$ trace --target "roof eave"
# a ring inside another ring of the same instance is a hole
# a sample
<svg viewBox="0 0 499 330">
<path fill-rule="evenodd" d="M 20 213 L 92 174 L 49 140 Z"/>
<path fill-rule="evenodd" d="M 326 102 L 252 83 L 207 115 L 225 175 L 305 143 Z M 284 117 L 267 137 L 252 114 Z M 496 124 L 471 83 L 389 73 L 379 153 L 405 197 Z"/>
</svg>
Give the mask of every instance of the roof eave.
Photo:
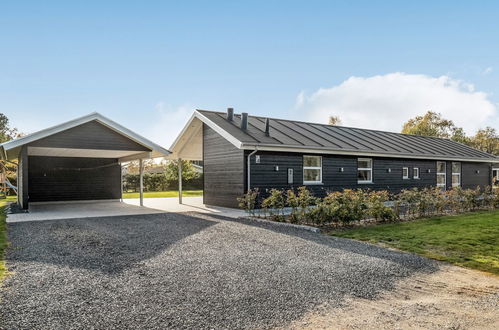
<svg viewBox="0 0 499 330">
<path fill-rule="evenodd" d="M 499 163 L 499 158 L 494 159 L 482 158 L 484 159 L 474 158 L 465 158 L 434 155 L 435 156 L 425 155 L 413 155 L 409 154 L 373 152 L 350 150 L 337 150 L 320 147 L 303 147 L 291 145 L 277 145 L 265 144 L 243 143 L 241 145 L 241 149 L 248 150 L 253 150 L 257 148 L 260 151 L 272 151 L 289 152 L 312 153 L 329 154 L 344 155 L 357 156 L 378 157 L 399 158 L 416 159 L 439 160 L 453 161 L 470 162 L 495 163 Z"/>
</svg>

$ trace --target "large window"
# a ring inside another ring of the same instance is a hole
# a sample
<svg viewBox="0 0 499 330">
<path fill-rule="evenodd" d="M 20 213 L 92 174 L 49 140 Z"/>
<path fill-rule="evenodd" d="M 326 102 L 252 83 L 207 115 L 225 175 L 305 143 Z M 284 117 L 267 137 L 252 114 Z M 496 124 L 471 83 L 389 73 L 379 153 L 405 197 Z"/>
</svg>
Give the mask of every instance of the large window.
<svg viewBox="0 0 499 330">
<path fill-rule="evenodd" d="M 318 184 L 322 183 L 322 156 L 303 156 L 303 184 Z"/>
<path fill-rule="evenodd" d="M 439 187 L 443 189 L 444 191 L 446 188 L 446 163 L 444 162 L 437 162 L 437 187 Z"/>
<path fill-rule="evenodd" d="M 492 173 L 492 186 L 494 189 L 498 189 L 499 187 L 499 168 L 493 168 Z"/>
<path fill-rule="evenodd" d="M 371 183 L 373 182 L 372 175 L 373 170 L 372 166 L 373 164 L 372 159 L 368 158 L 359 158 L 358 161 L 358 183 Z"/>
<path fill-rule="evenodd" d="M 409 179 L 409 168 L 407 167 L 403 167 L 402 171 L 403 179 Z"/>
<path fill-rule="evenodd" d="M 460 187 L 461 185 L 461 163 L 459 162 L 452 162 L 452 187 Z"/>
</svg>

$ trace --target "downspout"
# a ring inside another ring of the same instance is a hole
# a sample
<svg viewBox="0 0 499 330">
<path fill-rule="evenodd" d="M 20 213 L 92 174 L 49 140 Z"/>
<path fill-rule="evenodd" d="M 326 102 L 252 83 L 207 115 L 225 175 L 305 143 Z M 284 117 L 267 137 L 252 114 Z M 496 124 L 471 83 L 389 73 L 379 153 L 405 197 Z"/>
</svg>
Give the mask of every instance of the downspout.
<svg viewBox="0 0 499 330">
<path fill-rule="evenodd" d="M 250 184 L 251 170 L 250 172 L 251 166 L 251 160 L 250 162 L 251 156 L 253 156 L 258 150 L 256 146 L 255 145 L 255 150 L 250 153 L 247 157 L 247 185 L 248 187 L 247 191 L 250 192 L 251 188 Z"/>
</svg>

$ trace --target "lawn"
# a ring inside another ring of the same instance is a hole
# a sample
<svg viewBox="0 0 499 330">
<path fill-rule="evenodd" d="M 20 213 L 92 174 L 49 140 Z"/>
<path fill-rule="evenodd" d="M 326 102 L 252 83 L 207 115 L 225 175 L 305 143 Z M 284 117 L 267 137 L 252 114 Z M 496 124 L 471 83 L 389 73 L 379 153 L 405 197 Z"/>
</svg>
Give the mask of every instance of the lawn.
<svg viewBox="0 0 499 330">
<path fill-rule="evenodd" d="M 178 191 L 161 191 L 159 192 L 144 192 L 144 198 L 150 198 L 171 197 L 178 197 Z M 182 196 L 187 197 L 191 197 L 200 196 L 204 195 L 202 190 L 186 190 L 182 192 Z M 125 199 L 134 198 L 139 198 L 139 193 L 137 192 L 124 192 L 123 194 L 123 198 Z"/>
<path fill-rule="evenodd" d="M 331 235 L 365 241 L 419 254 L 427 257 L 449 262 L 457 265 L 489 272 L 499 275 L 499 210 L 494 211 L 469 213 L 462 215 L 441 217 L 428 219 L 417 220 L 409 222 L 379 225 L 368 227 L 331 231 Z"/>
<path fill-rule="evenodd" d="M 4 257 L 5 250 L 7 246 L 7 240 L 6 229 L 7 231 L 5 208 L 8 202 L 15 201 L 16 197 L 9 196 L 7 199 L 0 199 L 0 284 L 1 284 L 7 272 Z"/>
</svg>

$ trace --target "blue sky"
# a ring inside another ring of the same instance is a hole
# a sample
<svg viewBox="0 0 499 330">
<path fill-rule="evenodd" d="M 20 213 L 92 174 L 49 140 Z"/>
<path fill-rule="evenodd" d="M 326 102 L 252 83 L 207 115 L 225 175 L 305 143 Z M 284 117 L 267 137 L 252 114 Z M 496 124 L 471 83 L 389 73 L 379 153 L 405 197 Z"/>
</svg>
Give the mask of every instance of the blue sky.
<svg viewBox="0 0 499 330">
<path fill-rule="evenodd" d="M 207 1 L 86 1 L 77 4 L 72 1 L 1 1 L 0 9 L 0 108 L 22 132 L 31 132 L 96 110 L 116 121 L 168 147 L 192 110 L 196 108 L 223 110 L 232 105 L 237 112 L 327 122 L 327 114 L 339 114 L 349 126 L 371 127 L 399 131 L 403 119 L 430 109 L 439 111 L 464 126 L 469 132 L 486 125 L 498 126 L 499 79 L 499 4 L 494 2 L 420 1 L 410 3 L 395 1 Z"/>
</svg>

